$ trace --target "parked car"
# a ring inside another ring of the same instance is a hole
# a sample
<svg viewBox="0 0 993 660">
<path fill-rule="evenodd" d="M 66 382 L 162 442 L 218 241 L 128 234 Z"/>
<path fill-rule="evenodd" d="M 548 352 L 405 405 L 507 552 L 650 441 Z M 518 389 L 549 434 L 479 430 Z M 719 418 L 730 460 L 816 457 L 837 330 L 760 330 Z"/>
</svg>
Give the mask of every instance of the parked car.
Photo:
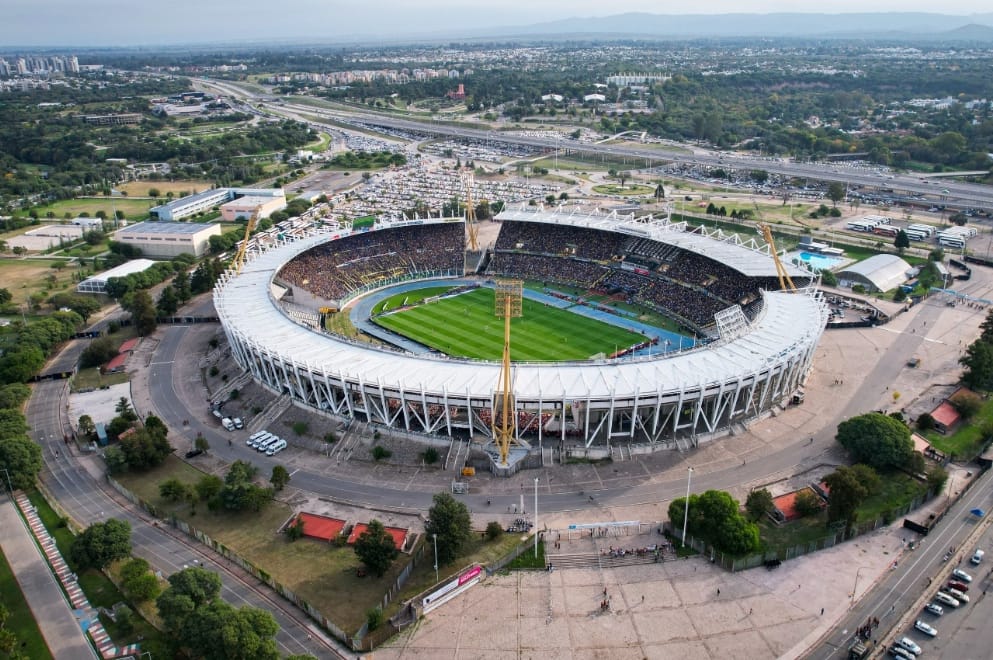
<svg viewBox="0 0 993 660">
<path fill-rule="evenodd" d="M 968 595 L 956 589 L 950 589 L 950 588 L 946 590 L 949 595 L 957 600 L 962 603 L 969 603 L 970 599 Z"/>
<path fill-rule="evenodd" d="M 186 458 L 193 458 L 200 455 L 205 452 L 201 449 L 193 449 L 186 452 L 185 455 Z"/>
<path fill-rule="evenodd" d="M 931 614 L 938 616 L 943 615 L 943 608 L 937 604 L 928 602 L 925 606 L 925 610 Z"/>
<path fill-rule="evenodd" d="M 968 586 L 964 583 L 959 581 L 951 580 L 946 584 L 950 589 L 954 589 L 964 593 L 968 591 Z"/>
<path fill-rule="evenodd" d="M 937 630 L 925 622 L 920 620 L 917 620 L 914 625 L 915 629 L 929 636 L 934 637 L 937 635 Z"/>
<path fill-rule="evenodd" d="M 955 569 L 952 573 L 953 576 L 959 580 L 966 583 L 971 583 L 973 579 L 971 575 L 964 571 L 960 569 Z"/>
<path fill-rule="evenodd" d="M 268 446 L 265 451 L 266 455 L 271 457 L 278 453 L 287 447 L 287 443 L 285 439 L 280 439 L 274 443 Z"/>
<path fill-rule="evenodd" d="M 970 560 L 973 565 L 979 565 L 982 561 L 985 554 L 983 550 L 977 549 L 974 553 Z"/>
<path fill-rule="evenodd" d="M 962 603 L 953 597 L 945 592 L 940 591 L 934 595 L 934 599 L 944 605 L 955 608 L 959 607 Z"/>
<path fill-rule="evenodd" d="M 903 660 L 916 660 L 916 656 L 902 647 L 897 645 L 893 645 L 889 650 L 889 654 L 894 657 Z"/>
<path fill-rule="evenodd" d="M 243 429 L 244 425 L 243 421 L 240 417 L 236 417 L 231 419 L 236 429 Z"/>
<path fill-rule="evenodd" d="M 896 641 L 896 644 L 910 652 L 916 656 L 922 653 L 921 647 L 908 637 L 903 637 Z"/>
</svg>

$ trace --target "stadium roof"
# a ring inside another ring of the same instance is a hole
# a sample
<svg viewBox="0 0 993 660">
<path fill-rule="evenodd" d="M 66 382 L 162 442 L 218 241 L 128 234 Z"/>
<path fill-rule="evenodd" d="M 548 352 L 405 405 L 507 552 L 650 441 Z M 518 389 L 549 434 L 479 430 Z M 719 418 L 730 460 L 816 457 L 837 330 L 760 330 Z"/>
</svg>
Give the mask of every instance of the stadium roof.
<svg viewBox="0 0 993 660">
<path fill-rule="evenodd" d="M 143 222 L 131 225 L 121 229 L 115 233 L 119 234 L 196 234 L 211 226 L 210 224 L 177 222 L 173 221 L 156 221 L 154 222 Z"/>
<path fill-rule="evenodd" d="M 887 291 L 894 288 L 906 280 L 908 271 L 912 270 L 911 266 L 899 256 L 891 254 L 878 254 L 838 271 L 838 278 L 844 280 L 853 280 L 864 285 L 868 285 L 879 291 Z"/>
<path fill-rule="evenodd" d="M 558 207 L 547 209 L 522 205 L 515 209 L 505 210 L 496 216 L 496 220 L 506 220 L 575 226 L 616 232 L 663 242 L 717 261 L 749 277 L 777 277 L 777 272 L 767 244 L 752 238 L 743 239 L 737 234 L 729 234 L 720 229 L 714 230 L 703 227 L 695 228 L 691 233 L 686 222 L 673 223 L 668 218 L 649 215 L 622 214 L 618 211 L 605 212 L 574 208 Z M 793 278 L 811 278 L 812 272 L 783 260 L 783 264 Z"/>
<path fill-rule="evenodd" d="M 388 388 L 398 387 L 406 391 L 423 390 L 451 396 L 491 397 L 500 371 L 500 364 L 426 355 L 415 355 L 375 348 L 313 331 L 294 322 L 279 309 L 269 294 L 271 281 L 285 262 L 330 238 L 328 233 L 320 233 L 252 255 L 238 277 L 226 272 L 214 293 L 215 305 L 228 333 L 235 333 L 270 356 L 303 365 L 315 373 L 354 379 Z M 667 357 L 636 358 L 628 360 L 573 363 L 514 364 L 514 391 L 517 398 L 538 401 L 644 395 L 656 392 L 676 392 L 690 385 L 719 385 L 748 373 L 758 374 L 783 363 L 787 356 L 804 354 L 821 334 L 826 318 L 823 304 L 810 288 L 798 294 L 765 293 L 765 306 L 742 335 L 731 341 L 722 341 Z"/>
</svg>

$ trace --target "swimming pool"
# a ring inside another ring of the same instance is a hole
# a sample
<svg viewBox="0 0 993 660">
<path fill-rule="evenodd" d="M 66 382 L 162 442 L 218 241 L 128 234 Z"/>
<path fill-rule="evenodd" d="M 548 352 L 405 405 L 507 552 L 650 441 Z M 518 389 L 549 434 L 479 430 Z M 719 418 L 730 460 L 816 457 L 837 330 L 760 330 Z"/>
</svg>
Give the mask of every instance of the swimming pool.
<svg viewBox="0 0 993 660">
<path fill-rule="evenodd" d="M 798 258 L 808 264 L 815 270 L 819 270 L 832 269 L 847 261 L 845 257 L 825 255 L 801 251 L 790 255 L 791 260 Z"/>
</svg>

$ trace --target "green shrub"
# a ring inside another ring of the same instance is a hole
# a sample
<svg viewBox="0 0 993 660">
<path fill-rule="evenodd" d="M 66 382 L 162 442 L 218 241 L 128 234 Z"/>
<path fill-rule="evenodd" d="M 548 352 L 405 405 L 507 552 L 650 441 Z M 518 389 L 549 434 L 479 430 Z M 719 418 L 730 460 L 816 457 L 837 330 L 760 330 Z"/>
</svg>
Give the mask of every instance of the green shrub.
<svg viewBox="0 0 993 660">
<path fill-rule="evenodd" d="M 388 458 L 392 456 L 392 452 L 385 448 L 380 445 L 376 445 L 372 450 L 372 455 L 375 460 L 378 461 Z"/>
<path fill-rule="evenodd" d="M 439 459 L 439 453 L 437 449 L 433 447 L 429 447 L 423 452 L 422 456 L 423 460 L 426 464 L 431 465 L 437 463 Z"/>
<path fill-rule="evenodd" d="M 485 528 L 485 535 L 488 540 L 493 541 L 500 537 L 503 533 L 503 529 L 499 522 L 495 521 L 490 521 Z"/>
</svg>

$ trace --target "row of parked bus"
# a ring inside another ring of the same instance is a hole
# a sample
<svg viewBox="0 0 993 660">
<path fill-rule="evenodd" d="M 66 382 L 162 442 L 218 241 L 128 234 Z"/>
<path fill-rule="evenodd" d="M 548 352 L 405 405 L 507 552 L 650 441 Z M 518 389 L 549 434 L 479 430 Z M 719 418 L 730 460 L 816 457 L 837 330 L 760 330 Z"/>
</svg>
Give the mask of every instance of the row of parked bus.
<svg viewBox="0 0 993 660">
<path fill-rule="evenodd" d="M 267 431 L 263 430 L 250 435 L 246 442 L 246 445 L 266 454 L 268 456 L 273 456 L 287 447 L 287 442 L 278 436 Z"/>
</svg>

